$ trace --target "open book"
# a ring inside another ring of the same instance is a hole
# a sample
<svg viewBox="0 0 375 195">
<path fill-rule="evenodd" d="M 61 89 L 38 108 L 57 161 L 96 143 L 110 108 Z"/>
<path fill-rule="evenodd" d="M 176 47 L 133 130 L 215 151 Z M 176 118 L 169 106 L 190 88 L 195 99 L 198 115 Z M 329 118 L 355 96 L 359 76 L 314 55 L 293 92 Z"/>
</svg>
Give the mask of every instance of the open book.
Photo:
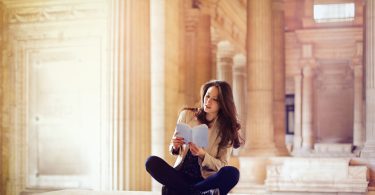
<svg viewBox="0 0 375 195">
<path fill-rule="evenodd" d="M 190 127 L 188 124 L 184 123 L 177 123 L 176 128 L 176 136 L 185 138 L 184 139 L 184 142 L 187 143 L 191 142 L 197 145 L 197 146 L 206 148 L 208 145 L 208 127 L 206 124 L 202 124 L 194 127 Z"/>
</svg>

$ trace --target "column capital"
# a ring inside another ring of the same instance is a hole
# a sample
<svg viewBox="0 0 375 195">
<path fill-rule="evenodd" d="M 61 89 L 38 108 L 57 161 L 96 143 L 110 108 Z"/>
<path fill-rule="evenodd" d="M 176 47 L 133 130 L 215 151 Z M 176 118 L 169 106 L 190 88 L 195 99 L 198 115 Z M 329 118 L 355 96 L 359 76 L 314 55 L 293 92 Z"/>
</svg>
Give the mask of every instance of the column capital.
<svg viewBox="0 0 375 195">
<path fill-rule="evenodd" d="M 234 49 L 232 45 L 229 41 L 220 41 L 218 44 L 217 50 L 217 54 L 218 58 L 232 58 L 233 56 Z"/>
<path fill-rule="evenodd" d="M 239 54 L 235 54 L 233 58 L 233 63 L 234 67 L 245 67 L 246 65 L 246 56 L 244 54 L 240 53 Z"/>
</svg>

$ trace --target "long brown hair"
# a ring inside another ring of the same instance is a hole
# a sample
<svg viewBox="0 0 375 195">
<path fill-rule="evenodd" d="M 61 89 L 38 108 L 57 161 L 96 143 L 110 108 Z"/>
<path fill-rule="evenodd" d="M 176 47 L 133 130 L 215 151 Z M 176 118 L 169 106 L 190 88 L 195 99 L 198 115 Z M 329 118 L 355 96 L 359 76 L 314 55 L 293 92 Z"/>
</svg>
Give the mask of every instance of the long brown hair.
<svg viewBox="0 0 375 195">
<path fill-rule="evenodd" d="M 219 92 L 218 97 L 219 110 L 217 119 L 216 123 L 218 124 L 219 134 L 221 140 L 219 144 L 219 148 L 224 148 L 229 146 L 227 145 L 233 145 L 234 148 L 237 148 L 244 143 L 244 139 L 240 136 L 239 131 L 241 127 L 240 123 L 238 122 L 237 115 L 236 107 L 235 107 L 233 95 L 231 87 L 226 81 L 212 80 L 202 85 L 201 90 L 201 99 L 199 108 L 184 108 L 186 109 L 195 111 L 197 119 L 202 123 L 210 126 L 211 121 L 206 120 L 206 112 L 204 112 L 204 97 L 208 89 L 213 86 L 217 87 Z"/>
</svg>

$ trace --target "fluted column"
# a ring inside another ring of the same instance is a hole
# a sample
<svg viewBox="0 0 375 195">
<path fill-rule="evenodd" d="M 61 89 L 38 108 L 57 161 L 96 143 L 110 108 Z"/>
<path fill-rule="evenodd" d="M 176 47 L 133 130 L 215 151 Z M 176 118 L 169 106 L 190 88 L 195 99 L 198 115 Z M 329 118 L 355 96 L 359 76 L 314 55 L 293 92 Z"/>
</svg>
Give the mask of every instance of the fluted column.
<svg viewBox="0 0 375 195">
<path fill-rule="evenodd" d="M 211 45 L 210 26 L 210 16 L 202 13 L 199 9 L 187 9 L 185 17 L 185 30 L 186 28 L 185 37 L 185 65 L 183 74 L 185 85 L 184 89 L 187 101 L 184 103 L 190 106 L 194 106 L 199 100 L 199 93 L 201 85 L 210 80 L 211 76 L 211 54 L 210 49 Z"/>
<path fill-rule="evenodd" d="M 361 158 L 367 159 L 370 170 L 370 180 L 369 187 L 373 189 L 375 188 L 375 1 L 371 0 L 366 0 L 366 12 L 366 33 L 365 31 L 366 38 L 365 42 L 366 44 L 366 69 L 366 131 L 366 138 L 365 145 L 361 153 Z"/>
<path fill-rule="evenodd" d="M 151 152 L 151 113 L 150 109 L 151 105 L 150 70 L 150 4 L 149 0 L 117 0 L 114 9 L 114 13 L 118 20 L 114 23 L 114 42 L 115 47 L 114 56 L 114 102 L 113 109 L 115 122 L 113 129 L 111 141 L 113 147 L 112 156 L 113 160 L 112 169 L 112 188 L 115 190 L 150 190 L 151 186 L 151 180 L 144 168 L 144 163 Z"/>
<path fill-rule="evenodd" d="M 185 23 L 184 52 L 184 63 L 180 68 L 179 76 L 182 80 L 182 85 L 180 88 L 182 92 L 183 90 L 185 102 L 182 102 L 184 105 L 193 106 L 199 98 L 199 94 L 197 93 L 195 77 L 196 77 L 195 72 L 196 68 L 197 56 L 197 46 L 198 42 L 197 37 L 197 29 L 199 18 L 199 14 L 200 16 L 199 10 L 195 9 L 186 9 L 184 17 Z"/>
<path fill-rule="evenodd" d="M 312 129 L 313 121 L 313 68 L 309 65 L 307 65 L 303 67 L 303 79 L 302 84 L 303 82 L 302 93 L 302 145 L 303 149 L 312 150 L 313 148 L 314 140 L 313 127 Z"/>
<path fill-rule="evenodd" d="M 365 10 L 366 16 L 365 40 L 366 46 L 365 54 L 366 58 L 365 60 L 366 68 L 366 93 L 365 91 L 366 97 L 366 112 L 366 122 L 365 126 L 366 130 L 366 136 L 365 141 L 364 148 L 361 153 L 361 157 L 368 159 L 368 166 L 370 169 L 370 180 L 369 187 L 375 188 L 375 1 L 371 0 L 366 0 L 366 12 Z"/>
<path fill-rule="evenodd" d="M 364 140 L 365 134 L 363 126 L 363 89 L 363 69 L 361 65 L 357 64 L 355 64 L 353 68 L 354 70 L 354 112 L 353 141 L 353 145 L 357 147 L 362 148 L 364 144 Z"/>
<path fill-rule="evenodd" d="M 366 55 L 365 53 L 366 59 L 366 118 L 366 138 L 364 150 L 362 152 L 362 157 L 368 157 L 375 158 L 375 1 L 371 0 L 366 0 L 366 32 Z"/>
<path fill-rule="evenodd" d="M 232 79 L 233 54 L 233 48 L 230 42 L 226 41 L 223 41 L 218 43 L 217 54 L 217 77 L 218 79 L 227 81 L 232 87 L 233 77 Z"/>
<path fill-rule="evenodd" d="M 195 49 L 196 55 L 196 61 L 194 71 L 195 69 L 195 92 L 198 96 L 199 94 L 200 88 L 202 84 L 213 78 L 211 72 L 212 74 L 212 70 L 211 66 L 212 62 L 211 43 L 211 19 L 210 15 L 206 14 L 200 13 L 199 18 L 197 26 L 197 48 Z"/>
<path fill-rule="evenodd" d="M 151 147 L 151 153 L 164 159 L 167 154 L 165 152 L 166 145 L 165 134 L 165 128 L 166 130 L 165 121 L 166 116 L 165 107 L 165 82 L 165 44 L 165 0 L 159 0 L 157 1 L 150 1 L 151 21 L 151 30 L 152 34 L 151 39 L 151 140 L 152 138 Z M 158 182 L 152 178 L 152 191 L 160 191 L 162 185 Z"/>
<path fill-rule="evenodd" d="M 283 1 L 279 0 L 274 0 L 273 3 L 273 84 L 274 88 L 273 92 L 274 94 L 273 98 L 274 106 L 273 112 L 274 116 L 274 125 L 275 143 L 280 155 L 288 155 L 288 151 L 285 144 L 285 138 L 286 126 L 285 122 L 286 118 L 285 105 L 285 64 L 284 37 L 284 18 Z"/>
<path fill-rule="evenodd" d="M 295 101 L 294 110 L 294 129 L 293 152 L 296 152 L 301 149 L 302 143 L 302 123 L 301 119 L 302 113 L 302 77 L 300 72 L 294 76 L 294 89 L 295 87 L 294 96 Z"/>
<path fill-rule="evenodd" d="M 241 54 L 236 54 L 233 59 L 233 89 L 234 101 L 237 109 L 237 113 L 238 113 L 241 126 L 242 136 L 246 137 L 246 79 L 247 81 L 246 74 L 246 59 L 245 55 Z"/>
<path fill-rule="evenodd" d="M 247 42 L 248 88 L 247 120 L 246 144 L 244 150 L 241 152 L 245 155 L 266 156 L 271 156 L 277 153 L 274 140 L 273 104 L 273 73 L 272 54 L 272 0 L 248 0 L 247 5 Z"/>
</svg>

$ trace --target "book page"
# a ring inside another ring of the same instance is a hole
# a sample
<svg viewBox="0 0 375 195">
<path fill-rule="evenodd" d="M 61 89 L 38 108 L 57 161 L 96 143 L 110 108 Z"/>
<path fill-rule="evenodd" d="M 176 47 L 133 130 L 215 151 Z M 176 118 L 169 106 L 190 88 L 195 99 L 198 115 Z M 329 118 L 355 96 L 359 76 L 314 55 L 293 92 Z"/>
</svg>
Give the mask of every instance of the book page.
<svg viewBox="0 0 375 195">
<path fill-rule="evenodd" d="M 193 143 L 200 147 L 207 148 L 208 144 L 208 126 L 204 124 L 200 125 L 199 125 L 192 128 L 192 137 Z"/>
<path fill-rule="evenodd" d="M 183 137 L 184 139 L 184 141 L 187 145 L 187 143 L 192 142 L 192 134 L 191 127 L 188 125 L 184 123 L 178 123 L 176 126 L 176 136 L 179 137 Z"/>
</svg>

